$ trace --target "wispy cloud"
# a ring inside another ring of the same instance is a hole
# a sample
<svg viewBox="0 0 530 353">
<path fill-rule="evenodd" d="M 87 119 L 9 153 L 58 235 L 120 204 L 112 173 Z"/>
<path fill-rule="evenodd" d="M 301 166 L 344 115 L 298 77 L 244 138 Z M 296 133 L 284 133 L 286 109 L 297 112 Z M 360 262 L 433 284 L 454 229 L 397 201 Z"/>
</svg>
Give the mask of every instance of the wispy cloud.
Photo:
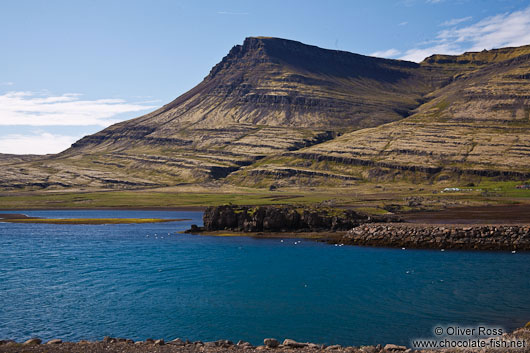
<svg viewBox="0 0 530 353">
<path fill-rule="evenodd" d="M 221 15 L 249 15 L 249 13 L 247 12 L 241 12 L 225 11 L 218 11 L 217 13 Z"/>
<path fill-rule="evenodd" d="M 440 3 L 444 1 L 445 0 L 426 0 L 427 3 L 434 4 Z"/>
<path fill-rule="evenodd" d="M 87 126 L 91 125 L 106 126 L 118 121 L 115 116 L 125 113 L 140 112 L 156 107 L 142 103 L 129 103 L 121 99 L 110 99 L 82 100 L 80 94 L 70 93 L 59 95 L 41 94 L 33 92 L 10 92 L 0 95 L 0 126 L 15 125 L 42 126 Z"/>
<path fill-rule="evenodd" d="M 530 44 L 530 6 L 526 9 L 509 13 L 505 13 L 486 18 L 474 24 L 460 28 L 452 28 L 443 30 L 438 33 L 434 40 L 429 42 L 422 46 L 408 50 L 404 54 L 401 59 L 419 62 L 426 57 L 435 53 L 442 54 L 459 54 L 466 51 L 477 51 L 494 48 L 510 46 L 518 46 Z"/>
<path fill-rule="evenodd" d="M 408 22 L 406 21 L 404 21 L 398 24 L 400 26 L 404 26 L 408 24 Z"/>
<path fill-rule="evenodd" d="M 58 135 L 45 132 L 44 132 L 25 135 L 21 134 L 13 134 L 2 136 L 0 136 L 0 153 L 15 154 L 42 154 L 57 153 L 67 149 L 70 145 L 82 136 L 70 136 Z"/>
<path fill-rule="evenodd" d="M 466 22 L 472 19 L 472 16 L 466 16 L 468 17 L 458 18 L 452 19 L 441 23 L 441 26 L 454 26 L 464 22 Z"/>
<path fill-rule="evenodd" d="M 398 55 L 402 53 L 398 50 L 393 48 L 391 49 L 390 49 L 382 51 L 377 51 L 370 54 L 372 56 L 386 58 L 393 57 Z"/>
<path fill-rule="evenodd" d="M 13 86 L 14 84 L 14 82 L 6 81 L 8 82 L 0 82 L 0 86 Z"/>
</svg>

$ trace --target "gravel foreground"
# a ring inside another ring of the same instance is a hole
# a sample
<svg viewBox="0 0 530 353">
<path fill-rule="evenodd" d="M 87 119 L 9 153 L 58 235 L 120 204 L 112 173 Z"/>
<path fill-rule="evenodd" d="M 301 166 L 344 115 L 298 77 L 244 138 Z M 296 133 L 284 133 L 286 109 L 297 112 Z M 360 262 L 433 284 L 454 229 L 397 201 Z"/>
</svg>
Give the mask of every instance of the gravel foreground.
<svg viewBox="0 0 530 353">
<path fill-rule="evenodd" d="M 265 339 L 263 345 L 254 346 L 247 342 L 241 341 L 236 343 L 226 340 L 222 340 L 211 342 L 203 342 L 199 341 L 193 342 L 178 339 L 168 342 L 161 340 L 134 341 L 122 338 L 114 338 L 106 337 L 101 341 L 95 341 L 63 342 L 57 339 L 42 343 L 40 339 L 35 338 L 22 343 L 6 340 L 0 341 L 0 352 L 13 353 L 45 353 L 107 353 L 111 352 L 122 353 L 128 352 L 135 353 L 154 352 L 159 353 L 172 352 L 181 353 L 204 352 L 208 353 L 229 352 L 263 352 L 276 353 L 285 352 L 300 353 L 311 352 L 350 353 L 407 353 L 415 350 L 407 347 L 390 344 L 385 345 L 354 347 L 345 347 L 338 345 L 328 346 L 311 343 L 303 343 L 288 339 L 282 343 L 272 338 Z M 455 353 L 478 352 L 512 352 L 525 353 L 530 352 L 530 327 L 519 329 L 510 334 L 503 335 L 500 340 L 507 342 L 516 340 L 525 342 L 524 347 L 509 349 L 504 348 L 460 349 L 447 349 L 421 350 L 421 352 Z"/>
</svg>

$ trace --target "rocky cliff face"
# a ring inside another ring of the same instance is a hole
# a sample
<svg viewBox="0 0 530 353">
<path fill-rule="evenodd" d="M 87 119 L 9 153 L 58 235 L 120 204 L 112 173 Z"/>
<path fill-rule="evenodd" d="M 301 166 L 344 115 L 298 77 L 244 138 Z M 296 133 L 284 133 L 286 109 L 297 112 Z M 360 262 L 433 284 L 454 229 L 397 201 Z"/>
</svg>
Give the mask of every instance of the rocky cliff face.
<svg viewBox="0 0 530 353">
<path fill-rule="evenodd" d="M 0 187 L 7 189 L 58 188 L 143 188 L 220 180 L 239 185 L 270 185 L 281 179 L 303 184 L 308 178 L 316 185 L 333 183 L 346 186 L 360 181 L 411 175 L 418 180 L 431 181 L 462 174 L 525 178 L 529 171 L 528 159 L 529 67 L 530 47 L 511 48 L 452 56 L 436 55 L 419 64 L 364 56 L 340 51 L 323 49 L 284 39 L 257 37 L 247 39 L 232 49 L 200 84 L 170 103 L 147 115 L 117 124 L 80 140 L 65 152 L 37 160 L 20 160 L 6 167 L 0 179 Z"/>
<path fill-rule="evenodd" d="M 321 207 L 317 209 L 289 206 L 233 206 L 227 205 L 223 206 L 208 207 L 205 211 L 203 216 L 204 230 L 208 231 L 227 230 L 243 232 L 282 232 L 305 231 L 315 232 L 322 231 L 345 231 L 364 223 L 400 221 L 397 217 L 385 216 L 369 216 L 354 211 Z"/>
</svg>

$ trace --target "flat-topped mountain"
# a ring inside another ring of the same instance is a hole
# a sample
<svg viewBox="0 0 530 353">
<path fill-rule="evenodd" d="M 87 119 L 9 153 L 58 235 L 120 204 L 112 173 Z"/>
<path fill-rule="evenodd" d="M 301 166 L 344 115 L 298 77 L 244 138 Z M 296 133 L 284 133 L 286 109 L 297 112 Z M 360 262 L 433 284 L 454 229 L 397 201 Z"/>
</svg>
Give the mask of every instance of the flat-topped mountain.
<svg viewBox="0 0 530 353">
<path fill-rule="evenodd" d="M 69 149 L 57 155 L 9 164 L 0 178 L 0 185 L 5 188 L 106 188 L 110 187 L 139 188 L 221 180 L 250 186 L 274 184 L 276 179 L 305 183 L 310 177 L 313 184 L 348 183 L 419 171 L 418 178 L 432 181 L 445 172 L 445 164 L 461 163 L 459 169 L 507 171 L 518 177 L 528 171 L 528 165 L 516 158 L 506 165 L 506 160 L 490 157 L 504 153 L 508 145 L 525 157 L 528 135 L 529 47 L 509 48 L 457 56 L 433 55 L 420 64 L 398 60 L 382 59 L 306 45 L 299 42 L 277 38 L 253 37 L 234 47 L 197 86 L 158 110 L 138 118 L 122 122 L 80 140 Z M 506 136 L 504 149 L 491 142 L 495 136 Z M 478 125 L 486 135 L 471 136 Z M 480 152 L 483 147 L 490 158 Z"/>
</svg>

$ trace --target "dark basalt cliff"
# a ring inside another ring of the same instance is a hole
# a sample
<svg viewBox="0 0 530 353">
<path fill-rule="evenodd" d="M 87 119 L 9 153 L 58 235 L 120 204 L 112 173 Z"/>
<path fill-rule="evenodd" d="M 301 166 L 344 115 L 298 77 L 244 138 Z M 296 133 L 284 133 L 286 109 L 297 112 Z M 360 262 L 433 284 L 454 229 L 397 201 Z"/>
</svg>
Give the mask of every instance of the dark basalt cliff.
<svg viewBox="0 0 530 353">
<path fill-rule="evenodd" d="M 416 181 L 430 182 L 462 176 L 476 177 L 525 178 L 530 171 L 529 100 L 530 85 L 529 46 L 463 54 L 459 56 L 435 55 L 420 63 L 370 57 L 342 51 L 324 49 L 285 39 L 262 37 L 252 37 L 233 47 L 198 85 L 168 104 L 149 114 L 116 124 L 78 141 L 69 149 L 59 154 L 40 158 L 9 158 L 0 178 L 0 189 L 121 188 L 145 188 L 222 180 L 237 186 L 300 184 L 345 186 L 364 181 L 399 178 L 413 174 Z"/>
<path fill-rule="evenodd" d="M 385 222 L 399 222 L 400 218 L 393 216 L 370 216 L 350 210 L 321 207 L 317 208 L 303 207 L 297 207 L 288 205 L 276 206 L 238 206 L 226 205 L 224 206 L 208 207 L 203 214 L 204 231 L 228 230 L 240 232 L 292 232 L 303 231 L 308 232 L 331 231 L 345 231 L 364 223 Z M 200 229 L 192 228 L 192 232 Z"/>
</svg>

